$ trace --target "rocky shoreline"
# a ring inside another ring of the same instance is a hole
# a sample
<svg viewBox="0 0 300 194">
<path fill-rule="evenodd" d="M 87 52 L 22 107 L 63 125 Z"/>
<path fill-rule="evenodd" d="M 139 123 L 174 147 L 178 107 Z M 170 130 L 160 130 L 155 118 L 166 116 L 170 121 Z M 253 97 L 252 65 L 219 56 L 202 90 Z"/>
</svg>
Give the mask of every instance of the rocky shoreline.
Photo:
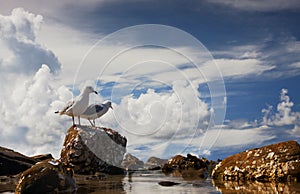
<svg viewBox="0 0 300 194">
<path fill-rule="evenodd" d="M 212 178 L 213 184 L 221 190 L 226 189 L 226 185 L 233 185 L 248 182 L 253 185 L 256 182 L 280 183 L 300 181 L 300 145 L 295 141 L 288 141 L 249 150 L 230 156 L 221 161 L 210 161 L 205 158 L 199 158 L 190 154 L 186 156 L 177 155 L 168 160 L 154 157 L 149 158 L 145 163 L 134 156 L 126 152 L 127 139 L 115 131 L 111 129 L 82 126 L 72 126 L 67 132 L 61 153 L 60 159 L 53 159 L 52 155 L 48 154 L 30 157 L 6 148 L 0 147 L 0 192 L 13 191 L 18 194 L 25 193 L 55 193 L 60 192 L 71 193 L 77 190 L 76 177 L 83 175 L 89 175 L 89 177 L 98 179 L 107 175 L 123 175 L 136 171 L 155 170 L 164 173 L 168 176 L 182 177 L 185 181 Z M 158 184 L 165 186 L 171 186 L 177 184 L 168 181 L 164 181 Z"/>
</svg>

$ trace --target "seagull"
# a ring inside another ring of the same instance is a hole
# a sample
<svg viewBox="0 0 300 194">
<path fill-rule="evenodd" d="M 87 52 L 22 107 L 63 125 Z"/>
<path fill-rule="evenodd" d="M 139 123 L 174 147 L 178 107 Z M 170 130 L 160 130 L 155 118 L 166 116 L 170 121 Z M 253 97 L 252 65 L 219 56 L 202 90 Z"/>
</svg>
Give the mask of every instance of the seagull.
<svg viewBox="0 0 300 194">
<path fill-rule="evenodd" d="M 109 101 L 106 102 L 102 104 L 91 104 L 81 115 L 81 117 L 89 120 L 90 124 L 94 127 L 95 127 L 95 119 L 99 118 L 100 117 L 106 113 L 109 109 L 109 108 L 113 109 L 113 108 L 111 104 L 113 104 Z M 90 121 L 93 120 L 93 123 Z"/>
<path fill-rule="evenodd" d="M 78 116 L 79 126 L 80 124 L 80 115 L 87 109 L 89 102 L 89 94 L 92 93 L 99 94 L 90 86 L 88 86 L 84 88 L 84 89 L 80 94 L 80 95 L 76 97 L 76 98 L 69 101 L 66 104 L 62 110 L 54 112 L 57 114 L 63 115 L 64 114 L 72 117 L 73 125 L 75 125 L 74 116 Z"/>
</svg>

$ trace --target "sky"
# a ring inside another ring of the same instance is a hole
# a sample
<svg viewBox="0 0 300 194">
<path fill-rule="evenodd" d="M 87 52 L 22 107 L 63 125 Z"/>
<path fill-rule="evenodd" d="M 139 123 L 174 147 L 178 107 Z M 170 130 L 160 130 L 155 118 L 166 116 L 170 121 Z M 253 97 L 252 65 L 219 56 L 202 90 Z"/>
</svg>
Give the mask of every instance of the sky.
<svg viewBox="0 0 300 194">
<path fill-rule="evenodd" d="M 58 159 L 65 135 L 71 124 L 71 118 L 67 116 L 58 116 L 53 112 L 62 108 L 67 101 L 78 95 L 84 86 L 91 85 L 98 91 L 99 95 L 90 94 L 90 103 L 101 103 L 106 100 L 112 100 L 114 109 L 96 121 L 97 125 L 112 128 L 128 138 L 127 151 L 143 160 L 153 156 L 169 158 L 176 154 L 185 154 L 189 153 L 215 160 L 249 149 L 288 140 L 300 141 L 300 95 L 298 83 L 300 82 L 300 30 L 299 26 L 300 4 L 297 0 L 236 1 L 232 0 L 168 1 L 147 0 L 111 1 L 100 0 L 74 1 L 38 1 L 34 0 L 22 1 L 13 0 L 9 1 L 0 0 L 0 146 L 7 147 L 28 155 L 51 153 Z"/>
</svg>

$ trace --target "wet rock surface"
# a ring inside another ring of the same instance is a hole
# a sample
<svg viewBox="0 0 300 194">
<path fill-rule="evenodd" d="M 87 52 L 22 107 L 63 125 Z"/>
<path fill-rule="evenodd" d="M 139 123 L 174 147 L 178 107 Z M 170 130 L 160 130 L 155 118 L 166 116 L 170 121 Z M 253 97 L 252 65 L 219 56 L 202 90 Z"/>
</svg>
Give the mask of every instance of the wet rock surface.
<svg viewBox="0 0 300 194">
<path fill-rule="evenodd" d="M 15 176 L 0 176 L 0 193 L 9 192 L 13 192 L 15 190 L 17 183 L 17 182 L 19 178 L 17 175 L 13 175 Z"/>
<path fill-rule="evenodd" d="M 262 147 L 245 151 L 228 157 L 218 164 L 214 169 L 212 173 L 213 178 L 217 180 L 241 181 L 250 180 L 260 181 L 264 182 L 275 181 L 280 182 L 291 181 L 295 181 L 300 180 L 300 145 L 295 141 L 287 141 Z"/>
<path fill-rule="evenodd" d="M 37 163 L 33 166 L 22 173 L 21 175 L 15 191 L 16 194 L 23 194 L 48 193 L 71 192 L 76 190 L 76 185 L 74 180 L 72 177 L 72 171 L 63 167 L 59 161 L 51 160 L 46 160 Z"/>
<path fill-rule="evenodd" d="M 29 168 L 36 163 L 42 160 L 52 158 L 51 154 L 42 155 L 31 157 L 29 157 L 14 151 L 13 150 L 2 147 L 0 147 L 0 176 L 7 175 L 15 175 L 24 171 Z"/>
<path fill-rule="evenodd" d="M 121 164 L 122 168 L 126 169 L 127 170 L 140 170 L 144 169 L 144 162 L 129 153 L 127 153 L 124 158 L 124 159 Z"/>
<path fill-rule="evenodd" d="M 203 158 L 197 158 L 197 157 L 187 153 L 187 157 L 181 156 L 182 155 L 177 155 L 172 158 L 163 166 L 162 171 L 166 174 L 171 174 L 171 173 L 176 176 L 181 176 L 185 179 L 192 179 L 190 180 L 201 178 L 206 178 L 210 175 L 208 171 L 210 162 L 207 159 Z"/>
<path fill-rule="evenodd" d="M 115 131 L 111 129 L 91 127 L 85 126 L 72 126 L 68 131 L 64 143 L 63 148 L 61 152 L 61 160 L 64 165 L 69 167 L 73 169 L 75 174 L 95 174 L 96 172 L 100 172 L 110 174 L 122 174 L 125 172 L 121 167 L 121 163 L 126 152 L 126 146 L 127 142 L 126 138 Z"/>
</svg>

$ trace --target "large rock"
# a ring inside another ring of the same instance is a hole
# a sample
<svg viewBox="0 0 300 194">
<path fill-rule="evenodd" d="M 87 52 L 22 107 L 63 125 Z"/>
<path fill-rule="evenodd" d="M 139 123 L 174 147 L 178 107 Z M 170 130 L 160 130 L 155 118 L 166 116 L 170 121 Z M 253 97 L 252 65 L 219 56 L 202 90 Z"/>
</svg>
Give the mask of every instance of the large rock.
<svg viewBox="0 0 300 194">
<path fill-rule="evenodd" d="M 69 192 L 70 193 L 76 191 L 76 185 L 74 180 L 72 177 L 73 172 L 68 169 L 63 167 L 59 161 L 51 160 L 47 160 L 45 161 L 39 162 L 33 166 L 22 173 L 15 191 L 16 194 L 24 194 L 53 193 Z"/>
<path fill-rule="evenodd" d="M 162 171 L 167 174 L 171 174 L 171 173 L 176 176 L 181 176 L 185 179 L 193 179 L 206 178 L 209 176 L 208 169 L 210 162 L 204 158 L 199 159 L 197 157 L 187 153 L 187 157 L 181 156 L 182 155 L 177 155 L 172 158 L 163 166 Z"/>
<path fill-rule="evenodd" d="M 50 159 L 52 158 L 51 154 L 35 156 L 33 157 L 29 157 L 14 151 L 13 150 L 2 147 L 0 147 L 0 176 L 7 175 L 14 175 L 24 171 L 29 168 L 36 163 L 42 160 L 46 159 Z"/>
<path fill-rule="evenodd" d="M 274 144 L 263 147 L 250 150 L 239 153 L 226 158 L 215 167 L 213 171 L 212 175 L 214 179 L 223 180 L 231 180 L 235 181 L 242 180 L 272 181 L 284 181 L 297 179 L 300 180 L 300 145 L 295 141 L 288 141 L 280 143 Z"/>
<path fill-rule="evenodd" d="M 121 164 L 122 167 L 127 170 L 142 170 L 144 167 L 144 162 L 140 160 L 136 157 L 132 155 L 129 153 L 128 152 L 125 156 L 125 157 Z"/>
<path fill-rule="evenodd" d="M 146 169 L 152 170 L 161 169 L 168 161 L 167 159 L 163 159 L 155 157 L 150 157 L 147 161 L 144 166 L 145 166 Z"/>
<path fill-rule="evenodd" d="M 72 126 L 68 131 L 64 143 L 63 148 L 61 152 L 61 161 L 67 166 L 73 168 L 74 172 L 78 174 L 93 174 L 99 172 L 110 174 L 121 174 L 125 172 L 121 168 L 121 163 L 126 152 L 127 139 L 115 131 L 111 129 L 90 127 L 86 126 Z"/>
</svg>

